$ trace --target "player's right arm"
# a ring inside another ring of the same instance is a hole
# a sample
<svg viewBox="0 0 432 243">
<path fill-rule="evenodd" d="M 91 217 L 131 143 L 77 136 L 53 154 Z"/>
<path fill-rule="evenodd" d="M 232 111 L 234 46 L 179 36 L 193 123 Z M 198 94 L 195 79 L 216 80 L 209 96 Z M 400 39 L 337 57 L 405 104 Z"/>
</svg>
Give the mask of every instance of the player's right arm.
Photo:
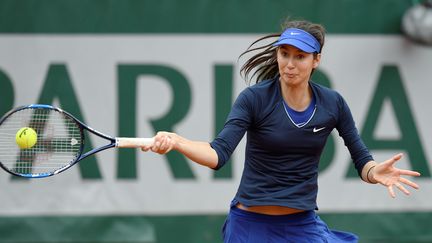
<svg viewBox="0 0 432 243">
<path fill-rule="evenodd" d="M 161 154 L 165 154 L 171 151 L 171 150 L 175 150 L 181 153 L 191 160 L 201 165 L 206 166 L 210 168 L 215 168 L 218 163 L 218 156 L 216 152 L 210 145 L 208 142 L 196 141 L 189 140 L 175 133 L 165 132 L 158 132 L 154 138 L 154 143 L 150 146 L 143 147 L 142 150 L 145 151 L 151 150 L 152 151 Z"/>
<path fill-rule="evenodd" d="M 187 139 L 175 133 L 167 132 L 158 132 L 154 138 L 154 143 L 151 145 L 142 147 L 143 152 L 149 150 L 161 154 L 165 154 L 172 150 L 175 150 L 181 153 L 191 160 L 201 165 L 203 165 L 216 170 L 220 169 L 227 162 L 252 122 L 256 110 L 252 109 L 255 98 L 255 94 L 249 89 L 246 89 L 241 92 L 234 103 L 225 123 L 223 128 L 211 143 L 208 142 L 194 141 Z"/>
</svg>

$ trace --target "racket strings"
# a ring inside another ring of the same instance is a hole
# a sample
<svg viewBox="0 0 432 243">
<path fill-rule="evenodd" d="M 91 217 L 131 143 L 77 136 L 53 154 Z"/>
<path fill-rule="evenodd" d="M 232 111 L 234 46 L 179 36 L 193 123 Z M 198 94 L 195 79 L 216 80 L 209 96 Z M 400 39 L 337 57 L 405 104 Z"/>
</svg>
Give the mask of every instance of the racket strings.
<svg viewBox="0 0 432 243">
<path fill-rule="evenodd" d="M 20 174 L 36 174 L 53 173 L 58 170 L 73 163 L 80 154 L 82 149 L 82 140 L 83 142 L 82 132 L 80 128 L 73 119 L 58 111 L 53 109 L 36 109 L 26 108 L 13 113 L 3 121 L 0 127 L 0 161 L 5 168 L 12 172 Z M 20 149 L 16 142 L 15 137 L 18 130 L 23 127 L 29 127 L 35 130 L 37 134 L 37 143 L 31 148 Z"/>
</svg>

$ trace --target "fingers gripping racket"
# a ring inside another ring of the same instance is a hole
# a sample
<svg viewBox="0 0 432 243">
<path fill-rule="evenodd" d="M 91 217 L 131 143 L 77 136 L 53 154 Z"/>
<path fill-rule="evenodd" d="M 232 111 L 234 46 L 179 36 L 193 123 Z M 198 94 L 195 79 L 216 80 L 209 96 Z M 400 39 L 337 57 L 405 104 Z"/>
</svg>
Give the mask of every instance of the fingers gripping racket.
<svg viewBox="0 0 432 243">
<path fill-rule="evenodd" d="M 57 174 L 66 170 L 85 158 L 89 156 L 104 150 L 115 147 L 122 148 L 137 148 L 153 144 L 153 138 L 136 138 L 112 137 L 95 130 L 83 123 L 67 112 L 59 108 L 50 105 L 32 104 L 33 105 L 23 106 L 10 111 L 0 119 L 0 166 L 8 172 L 14 175 L 29 178 L 39 178 L 51 176 Z M 85 130 L 108 141 L 106 145 L 84 152 L 84 145 L 85 141 L 84 132 Z"/>
</svg>

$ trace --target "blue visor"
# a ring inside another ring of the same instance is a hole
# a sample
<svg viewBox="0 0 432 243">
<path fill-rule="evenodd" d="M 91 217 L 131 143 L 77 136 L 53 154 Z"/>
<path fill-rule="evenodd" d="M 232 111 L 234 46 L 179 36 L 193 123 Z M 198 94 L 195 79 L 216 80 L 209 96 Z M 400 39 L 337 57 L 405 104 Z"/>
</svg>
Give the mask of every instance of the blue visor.
<svg viewBox="0 0 432 243">
<path fill-rule="evenodd" d="M 274 46 L 287 45 L 291 45 L 296 47 L 301 50 L 308 53 L 320 53 L 321 46 L 320 44 L 314 36 L 307 32 L 303 30 L 295 28 L 288 28 L 282 33 L 277 42 L 272 45 Z"/>
</svg>

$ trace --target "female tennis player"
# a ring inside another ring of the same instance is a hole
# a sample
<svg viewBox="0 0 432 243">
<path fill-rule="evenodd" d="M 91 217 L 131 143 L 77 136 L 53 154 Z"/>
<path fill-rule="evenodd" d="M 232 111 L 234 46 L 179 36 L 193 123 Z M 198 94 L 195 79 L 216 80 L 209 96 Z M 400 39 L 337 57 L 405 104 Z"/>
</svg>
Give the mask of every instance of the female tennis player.
<svg viewBox="0 0 432 243">
<path fill-rule="evenodd" d="M 246 132 L 247 139 L 244 169 L 238 190 L 231 204 L 230 211 L 223 228 L 223 238 L 226 243 L 278 242 L 358 242 L 358 236 L 347 232 L 329 230 L 327 226 L 315 213 L 317 192 L 318 165 L 323 148 L 331 131 L 336 128 L 348 149 L 360 177 L 366 182 L 374 184 L 378 183 L 388 188 L 391 197 L 395 197 L 394 187 L 409 195 L 406 185 L 418 189 L 419 185 L 401 176 L 420 176 L 418 172 L 395 168 L 394 164 L 402 158 L 401 154 L 396 155 L 386 161 L 379 163 L 375 162 L 359 135 L 349 108 L 342 96 L 335 91 L 317 84 L 310 80 L 312 72 L 319 66 L 326 30 L 320 25 L 305 21 L 286 21 L 282 33 L 263 37 L 254 42 L 242 55 L 251 52 L 257 53 L 245 62 L 241 70 L 246 79 L 251 75 L 257 78 L 256 84 L 251 85 L 241 92 L 234 103 L 223 129 L 212 142 L 191 141 L 177 134 L 168 132 L 157 132 L 154 145 L 142 147 L 144 151 L 151 150 L 162 155 L 175 149 L 197 163 L 217 170 L 225 164 Z M 257 48 L 253 47 L 262 41 L 266 43 Z M 269 44 L 269 37 L 276 40 Z"/>
</svg>

